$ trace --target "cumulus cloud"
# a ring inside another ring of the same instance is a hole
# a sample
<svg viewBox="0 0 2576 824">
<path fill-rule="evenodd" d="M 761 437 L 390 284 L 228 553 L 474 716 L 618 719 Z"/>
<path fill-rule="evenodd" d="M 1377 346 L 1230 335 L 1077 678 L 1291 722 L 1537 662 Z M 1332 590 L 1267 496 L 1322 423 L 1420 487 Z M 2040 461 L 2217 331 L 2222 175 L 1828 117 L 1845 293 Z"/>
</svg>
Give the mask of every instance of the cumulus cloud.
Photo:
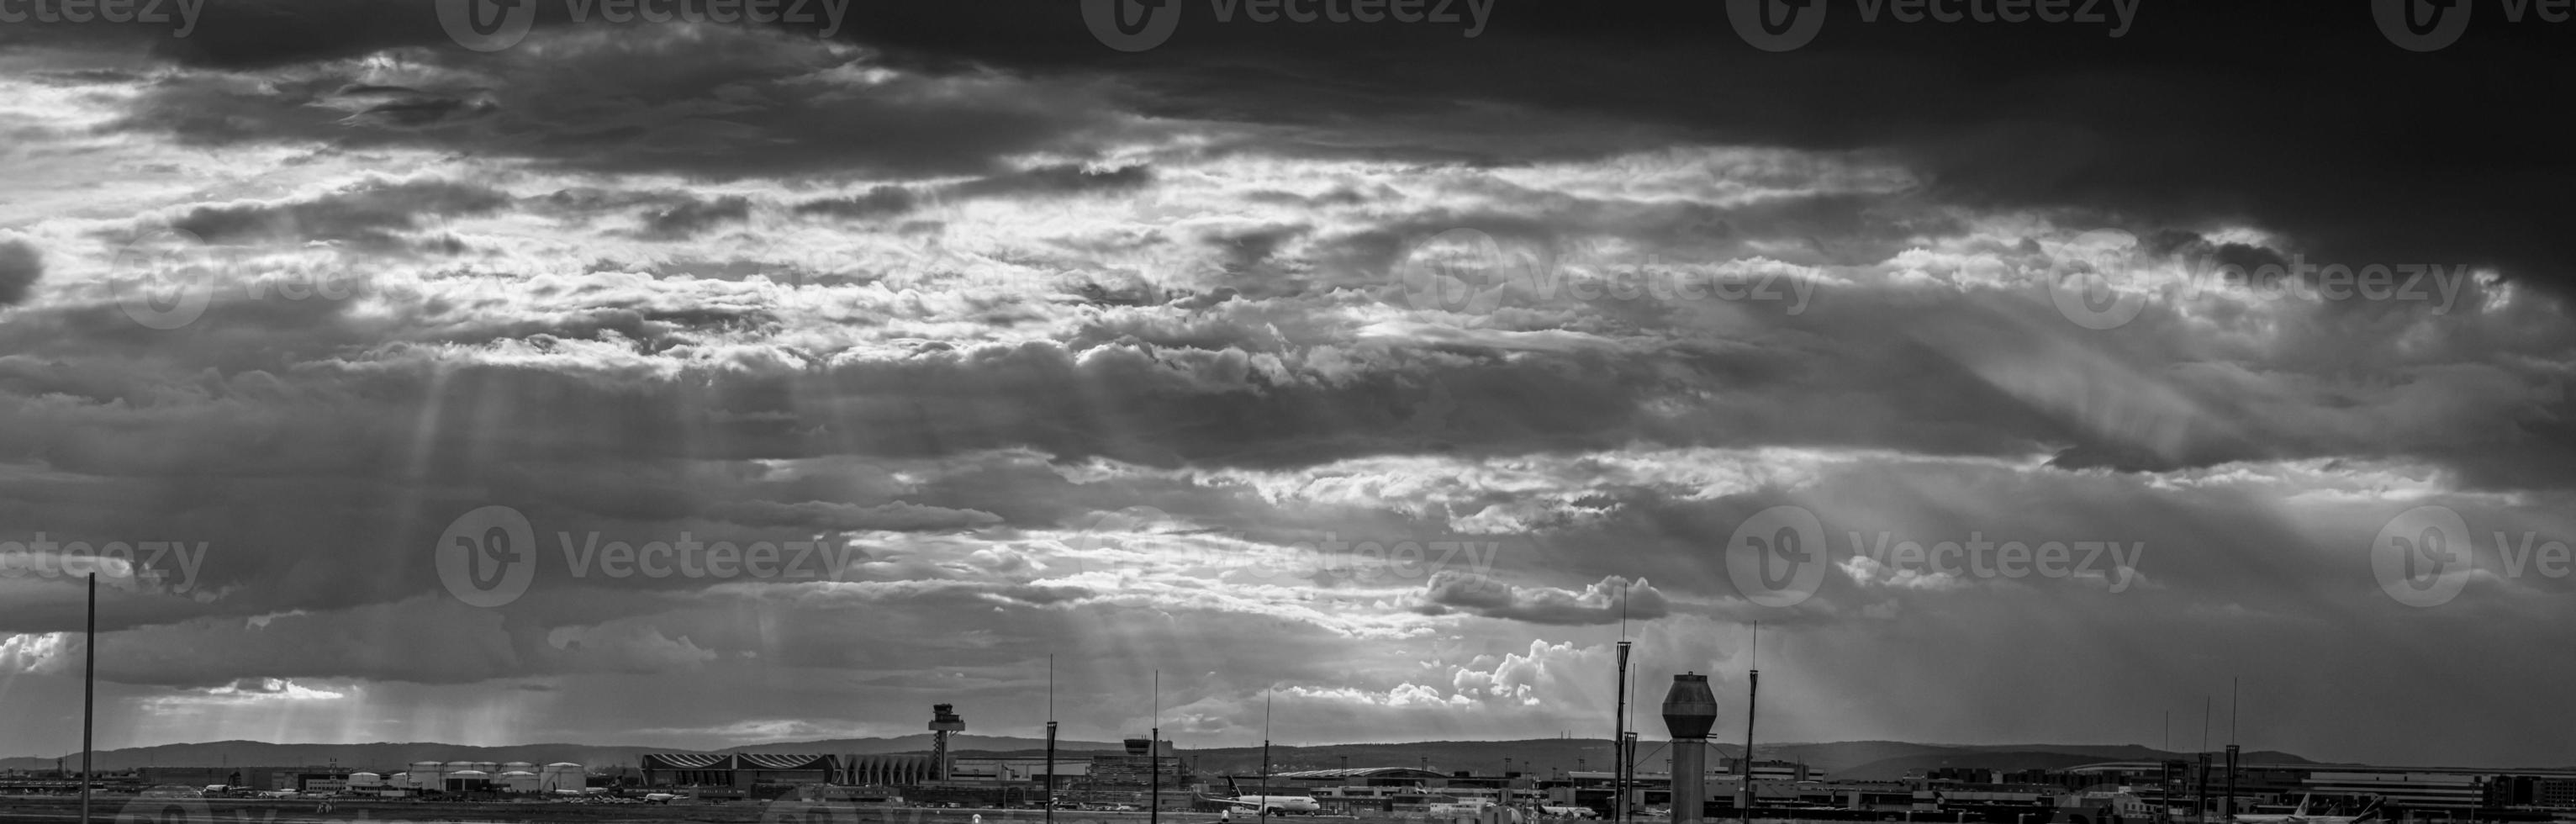
<svg viewBox="0 0 2576 824">
<path fill-rule="evenodd" d="M 1140 678 L 1181 672 L 1188 743 L 1242 743 L 1265 690 L 1312 714 L 1316 737 L 1529 737 L 1596 725 L 1611 703 L 1612 623 L 1630 621 L 1642 672 L 1740 673 L 1756 621 L 1784 735 L 1823 738 L 2120 737 L 2098 705 L 2187 703 L 2214 660 L 2258 670 L 2285 648 L 2385 674 L 2291 712 L 2379 718 L 2385 705 L 2506 707 L 2525 726 L 2567 714 L 2508 685 L 2576 674 L 2526 651 L 2565 646 L 2568 585 L 2487 550 L 2453 610 L 2400 609 L 2373 585 L 2365 551 L 2392 517 L 2430 503 L 2536 547 L 2569 533 L 2568 312 L 2549 272 L 2564 239 L 2524 231 L 2536 198 L 2420 198 L 2561 174 L 2545 162 L 2429 166 L 2307 136 L 2255 82 L 2191 91 L 2174 65 L 2101 49 L 2080 80 L 1981 62 L 2002 97 L 1935 96 L 1948 64 L 1860 31 L 1793 56 L 1706 47 L 1734 35 L 1706 6 L 1533 35 L 1575 7 L 1526 8 L 1476 40 L 1403 31 L 1318 41 L 1291 27 L 1191 25 L 1147 64 L 1090 44 L 1069 4 L 1007 15 L 907 7 L 837 39 L 753 27 L 541 25 L 522 48 L 470 56 L 414 14 L 291 1 L 330 27 L 224 25 L 130 52 L 108 31 L 22 55 L 0 77 L 13 204 L 0 212 L 0 516 L 1 540 L 206 546 L 102 596 L 110 701 L 168 710 L 141 738 L 360 735 L 272 695 L 360 704 L 384 739 L 610 739 L 644 713 L 675 747 L 913 727 L 924 694 L 986 707 L 1030 706 L 1054 654 L 1098 738 L 1151 722 Z M 0 576 L 0 675 L 16 701 L 75 683 L 79 589 L 38 573 Z M 2306 298 L 2194 273 L 2300 262 L 2439 262 L 2466 275 L 2443 300 Z M 535 569 L 516 601 L 473 608 L 433 561 L 463 517 L 499 505 L 529 520 Z M 1780 505 L 1808 510 L 1823 529 L 1813 592 L 1785 607 L 1755 602 L 1729 565 L 1740 526 Z M 2058 575 L 1927 569 L 1876 550 L 1905 542 L 2111 542 L 2139 553 Z M 766 573 L 611 573 L 584 546 L 776 545 Z M 2125 325 L 2087 329 L 2057 303 L 2049 275 L 2088 266 L 2139 300 Z M 2418 756 L 2416 729 L 2262 732 L 2315 757 Z M 1406 542 L 1474 544 L 1474 559 L 1411 566 L 1330 552 Z M 2364 110 L 2396 97 L 2378 88 L 2303 96 L 2292 108 Z M 163 225 L 207 240 L 126 257 L 119 245 Z M 2391 173 L 2388 191 L 2305 185 L 2352 167 Z M 59 724 L 0 718 L 0 738 L 58 744 Z M 2276 49 L 2243 49 L 2217 72 L 2263 78 Z M 202 314 L 166 329 L 134 316 L 195 298 Z M 1671 84 L 1790 67 L 1780 84 Z M 1134 529 L 1100 527 L 1100 513 L 1159 510 Z M 2136 242 L 2105 257 L 2088 238 L 2115 228 Z M 2461 94 L 2437 105 L 2529 111 Z"/>
<path fill-rule="evenodd" d="M 1499 618 L 1539 624 L 1572 625 L 1616 623 L 1625 620 L 1650 620 L 1667 616 L 1669 607 L 1663 594 L 1642 578 L 1632 582 L 1615 576 L 1602 579 L 1577 591 L 1551 587 L 1517 587 L 1481 574 L 1444 569 L 1434 574 L 1424 588 L 1422 609 L 1435 614 L 1453 609 L 1491 618 Z"/>
</svg>

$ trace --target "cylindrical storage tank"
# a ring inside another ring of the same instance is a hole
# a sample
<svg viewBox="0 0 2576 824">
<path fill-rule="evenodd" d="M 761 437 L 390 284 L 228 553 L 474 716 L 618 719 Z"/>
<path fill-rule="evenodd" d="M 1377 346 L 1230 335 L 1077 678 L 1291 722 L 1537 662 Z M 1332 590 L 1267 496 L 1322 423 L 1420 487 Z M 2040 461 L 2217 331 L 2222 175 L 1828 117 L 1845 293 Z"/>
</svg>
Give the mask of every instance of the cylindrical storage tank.
<svg viewBox="0 0 2576 824">
<path fill-rule="evenodd" d="M 531 762 L 505 762 L 498 765 L 500 773 L 517 772 L 527 772 L 533 774 L 537 772 L 537 765 Z"/>
<path fill-rule="evenodd" d="M 568 762 L 559 762 L 542 767 L 540 774 L 545 783 L 544 788 L 548 790 L 580 790 L 586 787 L 586 770 L 582 765 Z"/>
<path fill-rule="evenodd" d="M 383 778 L 380 774 L 369 772 L 359 772 L 348 775 L 347 786 L 355 788 L 374 788 L 381 787 L 384 783 Z"/>
<path fill-rule="evenodd" d="M 413 783 L 411 772 L 398 772 L 386 777 L 386 786 L 390 788 L 411 788 L 417 786 Z"/>
<path fill-rule="evenodd" d="M 472 763 L 471 769 L 484 773 L 487 777 L 496 776 L 502 771 L 500 764 L 496 762 L 478 761 Z"/>
<path fill-rule="evenodd" d="M 449 772 L 445 776 L 445 790 L 452 792 L 467 792 L 487 789 L 491 782 L 491 774 L 483 771 L 469 769 Z"/>
<path fill-rule="evenodd" d="M 498 776 L 496 783 L 498 788 L 513 793 L 533 793 L 541 790 L 541 779 L 536 773 L 527 771 L 505 771 Z"/>
<path fill-rule="evenodd" d="M 416 761 L 409 764 L 409 775 L 414 788 L 438 788 L 443 786 L 442 777 L 445 771 L 444 763 L 435 761 Z"/>
</svg>

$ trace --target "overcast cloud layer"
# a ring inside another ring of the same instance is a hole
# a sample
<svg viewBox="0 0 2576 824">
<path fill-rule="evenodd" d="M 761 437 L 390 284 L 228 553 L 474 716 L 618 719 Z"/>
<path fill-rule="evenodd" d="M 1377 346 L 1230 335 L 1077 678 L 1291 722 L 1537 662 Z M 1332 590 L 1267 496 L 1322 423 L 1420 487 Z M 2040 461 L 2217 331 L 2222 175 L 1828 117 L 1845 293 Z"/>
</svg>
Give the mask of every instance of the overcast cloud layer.
<svg viewBox="0 0 2576 824">
<path fill-rule="evenodd" d="M 1170 42 L 1133 54 L 1102 45 L 1072 2 L 853 6 L 841 27 L 573 22 L 547 2 L 523 43 L 487 54 L 458 46 L 426 2 L 211 1 L 187 37 L 148 25 L 0 24 L 0 591 L 0 754 L 55 754 L 78 747 L 81 591 L 49 544 L 153 543 L 101 595 L 101 746 L 207 740 L 647 743 L 680 747 L 919 731 L 930 702 L 955 703 L 979 734 L 1037 734 L 1051 654 L 1069 738 L 1112 738 L 1152 724 L 1144 684 L 1162 670 L 1166 729 L 1183 747 L 1259 741 L 1262 691 L 1275 688 L 1281 742 L 1610 735 L 1613 642 L 1629 633 L 1646 683 L 1694 669 L 1732 706 L 1761 621 L 1765 740 L 2157 743 L 2159 718 L 2244 679 L 2244 743 L 2324 759 L 2503 765 L 2576 762 L 2576 750 L 2532 731 L 2576 728 L 2576 596 L 2564 543 L 2576 539 L 2570 167 L 2562 128 L 2568 31 L 2483 17 L 2457 45 L 2421 54 L 2391 44 L 2362 9 L 2139 7 L 2133 26 L 1860 23 L 1846 5 L 1809 47 L 1776 54 L 1747 45 L 1719 5 L 1494 4 L 1485 24 L 1256 24 L 1189 3 Z M 1812 596 L 1785 599 L 1728 567 L 1787 505 L 1816 517 Z M 2389 537 L 2418 537 L 2429 505 L 2457 514 L 2471 545 L 2437 604 L 2388 586 Z M 439 558 L 479 559 L 495 505 L 525 519 L 533 566 L 517 597 L 485 606 Z M 1946 542 L 2070 544 L 2062 564 L 1931 563 L 1900 548 Z M 2389 273 L 2247 282 L 2217 273 L 2304 264 Z M 637 570 L 615 548 L 686 542 L 739 549 L 654 552 Z"/>
</svg>

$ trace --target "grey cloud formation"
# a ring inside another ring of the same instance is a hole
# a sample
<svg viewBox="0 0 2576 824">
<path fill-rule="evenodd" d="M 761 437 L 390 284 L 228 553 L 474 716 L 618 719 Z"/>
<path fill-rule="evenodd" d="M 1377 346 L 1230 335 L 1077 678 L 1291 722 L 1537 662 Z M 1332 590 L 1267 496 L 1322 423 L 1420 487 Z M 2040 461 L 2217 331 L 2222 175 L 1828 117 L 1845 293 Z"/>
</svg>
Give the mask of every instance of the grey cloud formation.
<svg viewBox="0 0 2576 824">
<path fill-rule="evenodd" d="M 1424 590 L 1425 609 L 1437 613 L 1451 608 L 1489 617 L 1552 625 L 1593 625 L 1618 623 L 1624 620 L 1648 621 L 1668 615 L 1666 597 L 1642 579 L 1630 582 L 1611 576 L 1577 591 L 1545 587 L 1516 587 L 1480 574 L 1446 570 L 1434 574 Z"/>
<path fill-rule="evenodd" d="M 11 208 L 1 208 L 0 521 L 11 540 L 206 544 L 186 591 L 115 591 L 103 607 L 112 742 L 343 734 L 349 717 L 406 740 L 612 739 L 652 716 L 674 747 L 730 745 L 779 729 L 914 730 L 924 700 L 959 701 L 980 718 L 1033 704 L 1052 654 L 1100 738 L 1150 719 L 1139 678 L 1166 669 L 1189 743 L 1242 742 L 1265 690 L 1327 737 L 1519 738 L 1596 725 L 1610 705 L 1611 622 L 1631 618 L 1643 671 L 1740 673 L 1747 626 L 1763 623 L 1763 669 L 1788 683 L 1776 720 L 1786 737 L 1988 741 L 2135 737 L 2099 707 L 2186 704 L 2222 669 L 2262 684 L 2337 683 L 2253 733 L 2309 757 L 2563 762 L 2555 741 L 2428 752 L 2425 725 L 2572 724 L 2567 706 L 2513 685 L 2576 675 L 2524 651 L 2566 647 L 2569 581 L 2517 569 L 2486 535 L 2564 539 L 2576 447 L 2565 388 L 2572 327 L 2553 273 L 2563 240 L 2494 217 L 2550 218 L 2564 159 L 2529 152 L 2524 107 L 2463 79 L 2485 64 L 2551 78 L 2499 30 L 2495 55 L 2364 56 L 2332 19 L 2297 36 L 2257 12 L 2159 10 L 2118 42 L 1991 27 L 1836 29 L 1797 55 L 1741 49 L 1711 3 L 1609 16 L 1586 5 L 1501 6 L 1490 32 L 1226 25 L 1193 16 L 1166 48 L 1128 56 L 1094 42 L 1069 5 L 869 7 L 837 41 L 787 29 L 543 23 L 521 48 L 473 55 L 394 5 L 238 3 L 184 42 L 101 27 L 4 57 Z M 14 702 L 76 694 L 78 590 L 61 577 L 0 576 L 0 673 Z M 2453 604 L 2416 610 L 2384 595 L 2366 557 L 2383 524 L 2418 504 L 2454 507 L 2480 536 L 2475 572 Z M 2293 261 L 2467 264 L 2453 301 L 2282 299 L 2173 272 Z M 457 517 L 490 505 L 524 514 L 534 535 L 529 591 L 492 610 L 458 601 L 434 560 Z M 1776 505 L 1808 509 L 1825 530 L 1815 592 L 1793 607 L 1756 604 L 1726 565 L 1735 530 Z M 2054 540 L 2144 547 L 2131 566 L 2056 577 L 1910 569 L 1880 545 Z M 593 546 L 801 544 L 810 556 L 763 575 L 614 574 Z M 2094 263 L 2138 288 L 2138 313 L 2110 330 L 2074 323 L 2048 276 Z M 1498 546 L 1487 564 L 1417 574 L 1322 549 L 1410 541 Z M 2434 123 L 2487 110 L 2508 136 L 2474 156 Z M 2193 20 L 2237 25 L 2210 55 L 2154 39 Z M 119 245 L 164 224 L 208 240 L 119 259 Z M 59 726 L 10 717 L 0 738 L 63 750 Z M 2076 243 L 2103 228 L 2140 239 L 2103 264 Z M 194 295 L 201 313 L 171 329 L 135 315 Z M 2354 729 L 2397 706 L 2443 720 Z M 1483 233 L 1495 251 L 1435 247 L 1456 229 Z M 2392 141 L 2331 140 L 2359 117 Z M 329 277 L 346 291 L 279 290 Z"/>
<path fill-rule="evenodd" d="M 171 227 L 219 244 L 264 239 L 385 241 L 391 231 L 417 228 L 422 217 L 475 215 L 499 209 L 510 201 L 506 195 L 484 187 L 431 180 L 402 182 L 371 180 L 311 199 L 274 204 L 196 207 L 170 221 Z"/>
<path fill-rule="evenodd" d="M 0 240 L 0 306 L 14 305 L 24 301 L 35 284 L 44 274 L 43 254 L 35 247 L 23 240 Z"/>
</svg>

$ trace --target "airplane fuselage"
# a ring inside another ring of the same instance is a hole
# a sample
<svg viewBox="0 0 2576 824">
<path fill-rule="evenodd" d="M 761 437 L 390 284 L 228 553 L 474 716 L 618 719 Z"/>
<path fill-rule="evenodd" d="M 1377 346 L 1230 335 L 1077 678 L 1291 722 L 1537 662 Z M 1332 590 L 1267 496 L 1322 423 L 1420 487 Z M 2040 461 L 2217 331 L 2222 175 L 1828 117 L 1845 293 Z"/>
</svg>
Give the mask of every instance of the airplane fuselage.
<svg viewBox="0 0 2576 824">
<path fill-rule="evenodd" d="M 1231 798 L 1212 798 L 1211 800 L 1247 809 L 1277 813 L 1311 813 L 1320 811 L 1320 805 L 1309 796 L 1239 795 Z"/>
</svg>

